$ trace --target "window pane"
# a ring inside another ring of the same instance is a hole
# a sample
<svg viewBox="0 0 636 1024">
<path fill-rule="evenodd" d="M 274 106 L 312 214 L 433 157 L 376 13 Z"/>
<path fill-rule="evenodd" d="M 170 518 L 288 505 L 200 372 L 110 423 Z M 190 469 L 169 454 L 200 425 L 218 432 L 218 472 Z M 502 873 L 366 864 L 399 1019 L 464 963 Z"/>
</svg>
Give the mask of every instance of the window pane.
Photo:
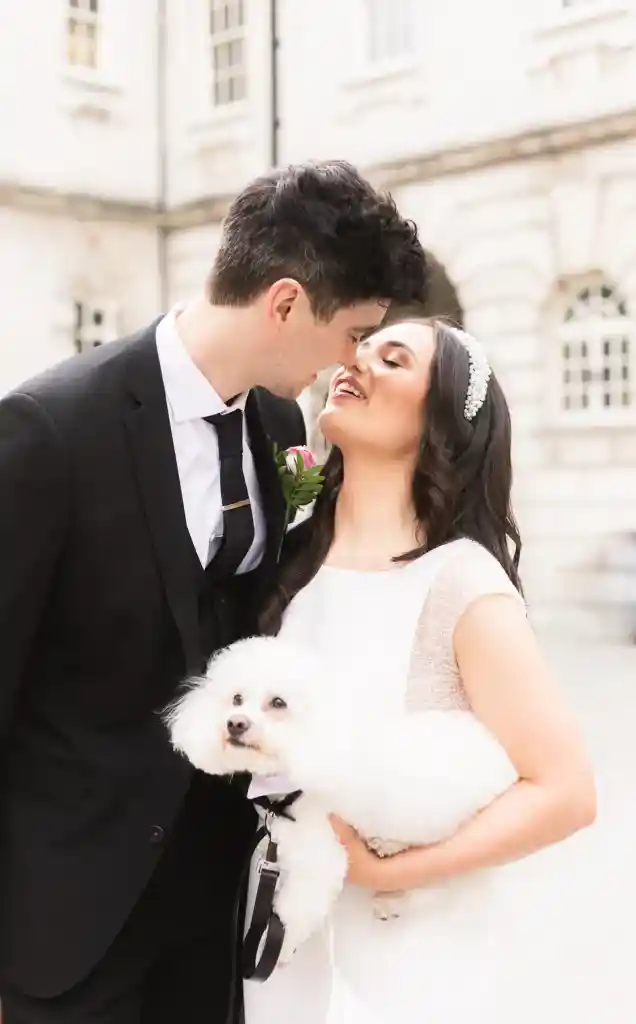
<svg viewBox="0 0 636 1024">
<path fill-rule="evenodd" d="M 93 24 L 87 24 L 84 26 L 85 32 L 84 44 L 85 62 L 87 67 L 96 67 L 96 26 Z"/>
<path fill-rule="evenodd" d="M 399 59 L 412 51 L 414 31 L 413 16 L 414 9 L 413 0 L 366 0 L 364 17 L 366 21 L 365 27 L 367 58 L 371 61 Z"/>
<path fill-rule="evenodd" d="M 212 78 L 212 101 L 214 106 L 220 106 L 243 99 L 246 93 L 246 82 L 244 69 L 245 55 L 245 47 L 243 31 L 246 12 L 246 0 L 228 0 L 224 3 L 219 0 L 210 0 L 210 29 L 213 37 L 211 52 Z"/>
<path fill-rule="evenodd" d="M 227 30 L 229 26 L 229 17 L 228 4 L 219 0 L 211 0 L 210 7 L 210 28 L 211 34 L 218 34 Z"/>
<path fill-rule="evenodd" d="M 217 72 L 225 70 L 229 65 L 229 59 L 230 53 L 229 48 L 229 44 L 225 43 L 220 43 L 215 46 L 213 51 L 214 67 Z"/>
<path fill-rule="evenodd" d="M 67 61 L 72 66 L 79 66 L 95 68 L 97 63 L 97 25 L 93 22 L 87 22 L 71 16 L 67 23 Z"/>
<path fill-rule="evenodd" d="M 238 39 L 229 44 L 229 63 L 231 67 L 238 67 L 242 65 L 243 61 L 243 39 Z"/>
<path fill-rule="evenodd" d="M 613 410 L 632 408 L 636 403 L 636 390 L 632 384 L 631 360 L 634 349 L 631 334 L 635 327 L 629 317 L 626 304 L 607 282 L 581 288 L 576 297 L 575 301 L 564 310 L 563 327 L 564 337 L 560 347 L 561 357 L 560 379 L 561 389 L 560 407 L 564 410 L 612 413 Z"/>
<path fill-rule="evenodd" d="M 214 87 L 214 99 L 215 105 L 224 105 L 228 103 L 230 98 L 229 95 L 229 83 L 227 79 L 220 79 L 215 82 Z"/>
<path fill-rule="evenodd" d="M 246 82 L 244 75 L 239 75 L 231 78 L 231 100 L 237 102 L 243 100 L 246 94 L 246 90 L 245 86 Z"/>
</svg>

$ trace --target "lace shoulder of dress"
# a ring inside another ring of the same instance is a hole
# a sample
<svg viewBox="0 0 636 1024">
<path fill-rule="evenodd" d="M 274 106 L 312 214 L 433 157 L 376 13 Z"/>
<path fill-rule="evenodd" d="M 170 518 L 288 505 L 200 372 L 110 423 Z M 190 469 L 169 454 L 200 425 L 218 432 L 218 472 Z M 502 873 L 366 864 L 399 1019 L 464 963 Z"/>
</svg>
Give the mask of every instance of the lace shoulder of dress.
<svg viewBox="0 0 636 1024">
<path fill-rule="evenodd" d="M 498 594 L 509 596 L 525 605 L 521 596 L 497 559 L 481 545 L 469 539 L 462 539 L 451 544 L 446 558 L 441 561 L 427 594 L 416 626 L 410 664 L 407 692 L 407 705 L 411 710 L 440 709 L 468 709 L 470 705 L 461 681 L 454 653 L 453 637 L 456 625 L 469 606 L 481 597 Z"/>
</svg>

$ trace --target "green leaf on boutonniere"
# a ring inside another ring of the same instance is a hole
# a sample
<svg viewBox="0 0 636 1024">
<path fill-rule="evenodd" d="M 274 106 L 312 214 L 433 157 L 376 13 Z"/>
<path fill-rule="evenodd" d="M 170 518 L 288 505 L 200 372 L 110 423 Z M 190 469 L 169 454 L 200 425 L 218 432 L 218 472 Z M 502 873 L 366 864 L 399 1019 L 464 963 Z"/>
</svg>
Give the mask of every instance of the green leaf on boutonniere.
<svg viewBox="0 0 636 1024">
<path fill-rule="evenodd" d="M 318 465 L 307 447 L 293 447 L 283 451 L 274 443 L 273 448 L 275 464 L 286 507 L 284 532 L 293 518 L 294 512 L 313 503 L 320 493 L 324 484 L 323 467 Z"/>
</svg>

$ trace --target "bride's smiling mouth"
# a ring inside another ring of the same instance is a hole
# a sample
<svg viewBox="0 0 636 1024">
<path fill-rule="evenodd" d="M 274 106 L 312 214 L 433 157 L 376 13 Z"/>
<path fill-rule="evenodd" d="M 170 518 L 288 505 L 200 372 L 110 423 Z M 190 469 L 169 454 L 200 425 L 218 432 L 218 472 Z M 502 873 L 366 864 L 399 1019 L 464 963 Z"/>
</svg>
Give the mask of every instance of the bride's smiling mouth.
<svg viewBox="0 0 636 1024">
<path fill-rule="evenodd" d="M 367 400 L 367 396 L 364 390 L 356 378 L 351 375 L 345 375 L 337 377 L 333 384 L 331 395 L 332 399 L 339 398 L 346 398 L 361 401 Z"/>
</svg>

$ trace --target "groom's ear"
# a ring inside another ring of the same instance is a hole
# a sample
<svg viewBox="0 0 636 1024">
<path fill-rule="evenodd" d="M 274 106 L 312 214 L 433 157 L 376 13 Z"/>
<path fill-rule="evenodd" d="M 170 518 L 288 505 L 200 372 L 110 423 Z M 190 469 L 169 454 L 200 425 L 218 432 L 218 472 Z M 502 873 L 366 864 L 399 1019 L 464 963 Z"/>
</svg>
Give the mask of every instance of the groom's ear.
<svg viewBox="0 0 636 1024">
<path fill-rule="evenodd" d="M 292 311 L 302 300 L 304 293 L 299 283 L 290 278 L 284 278 L 274 283 L 270 288 L 267 295 L 267 312 L 269 317 L 279 325 L 286 323 Z"/>
</svg>

